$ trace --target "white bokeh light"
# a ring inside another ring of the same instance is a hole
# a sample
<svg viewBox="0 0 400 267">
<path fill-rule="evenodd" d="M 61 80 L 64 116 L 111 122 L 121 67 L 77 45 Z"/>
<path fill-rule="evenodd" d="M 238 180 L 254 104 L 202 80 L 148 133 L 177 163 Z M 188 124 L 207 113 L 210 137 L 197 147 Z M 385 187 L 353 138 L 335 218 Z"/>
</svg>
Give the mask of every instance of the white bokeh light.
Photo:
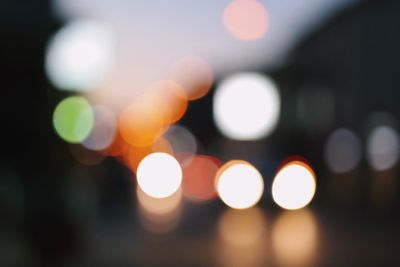
<svg viewBox="0 0 400 267">
<path fill-rule="evenodd" d="M 140 163 L 137 170 L 137 181 L 142 191 L 152 197 L 158 198 L 162 198 L 170 196 L 178 190 L 181 184 L 182 180 L 182 171 L 180 166 L 176 159 L 170 155 L 165 153 L 157 152 L 158 153 L 153 153 L 145 157 Z"/>
<path fill-rule="evenodd" d="M 217 191 L 223 202 L 232 208 L 239 209 L 246 209 L 256 204 L 260 199 L 263 193 L 264 187 L 263 178 L 256 168 L 244 161 L 230 161 L 222 167 L 217 175 Z"/>
<path fill-rule="evenodd" d="M 316 188 L 315 176 L 312 170 L 303 163 L 292 162 L 282 168 L 275 177 L 272 186 L 272 196 L 275 203 L 285 209 L 293 210 L 302 208 L 309 204 L 315 194 Z"/>
<path fill-rule="evenodd" d="M 389 169 L 393 167 L 397 163 L 399 156 L 399 138 L 397 132 L 392 128 L 388 126 L 380 126 L 373 129 L 368 138 L 367 145 L 367 153 L 368 160 L 371 166 L 376 170 L 381 171 Z"/>
<path fill-rule="evenodd" d="M 280 97 L 276 86 L 269 78 L 257 73 L 240 73 L 229 77 L 218 86 L 215 93 L 213 101 L 213 110 L 214 120 L 219 130 L 227 137 L 238 140 L 255 140 L 260 139 L 270 134 L 275 128 L 279 119 L 280 107 Z"/>
<path fill-rule="evenodd" d="M 45 67 L 47 75 L 51 82 L 59 89 L 77 91 L 85 91 L 92 90 L 102 82 L 112 67 L 114 60 L 114 42 L 110 28 L 103 23 L 87 20 L 77 20 L 71 22 L 57 32 L 50 40 L 46 52 Z"/>
</svg>

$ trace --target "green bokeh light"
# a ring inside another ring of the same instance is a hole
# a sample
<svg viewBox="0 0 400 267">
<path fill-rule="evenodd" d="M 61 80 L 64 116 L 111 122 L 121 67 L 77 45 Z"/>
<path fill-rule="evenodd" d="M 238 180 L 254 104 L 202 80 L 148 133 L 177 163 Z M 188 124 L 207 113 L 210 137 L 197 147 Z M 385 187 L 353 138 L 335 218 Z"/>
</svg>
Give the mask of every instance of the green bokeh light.
<svg viewBox="0 0 400 267">
<path fill-rule="evenodd" d="M 85 98 L 78 96 L 73 96 L 65 99 L 60 102 L 55 109 L 53 115 L 53 125 L 58 135 L 64 140 L 70 143 L 79 143 L 83 141 L 90 133 L 93 127 L 94 121 L 94 116 L 93 111 L 91 106 Z"/>
</svg>

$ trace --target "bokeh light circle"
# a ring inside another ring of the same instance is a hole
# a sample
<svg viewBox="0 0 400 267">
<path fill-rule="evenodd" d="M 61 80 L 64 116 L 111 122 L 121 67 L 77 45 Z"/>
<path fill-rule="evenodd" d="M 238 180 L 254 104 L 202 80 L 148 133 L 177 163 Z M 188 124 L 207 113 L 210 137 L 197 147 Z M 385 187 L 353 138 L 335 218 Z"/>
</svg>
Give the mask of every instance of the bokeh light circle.
<svg viewBox="0 0 400 267">
<path fill-rule="evenodd" d="M 344 173 L 348 172 L 352 170 L 357 166 L 361 159 L 361 142 L 357 135 L 350 130 L 345 128 L 341 128 L 334 131 L 328 138 L 325 149 L 325 156 L 326 162 L 328 166 L 333 172 L 340 173 Z"/>
<path fill-rule="evenodd" d="M 152 145 L 164 132 L 168 124 L 165 120 L 165 116 L 159 108 L 151 103 L 144 101 L 138 100 L 127 106 L 119 115 L 118 125 L 121 136 L 125 142 L 133 146 L 143 147 Z"/>
<path fill-rule="evenodd" d="M 103 23 L 89 20 L 76 20 L 71 22 L 57 32 L 50 41 L 46 52 L 45 67 L 46 73 L 51 82 L 56 86 L 61 89 L 67 90 L 84 91 L 95 89 L 104 79 L 113 66 L 114 58 L 114 40 L 110 28 Z"/>
<path fill-rule="evenodd" d="M 367 157 L 370 164 L 375 170 L 381 171 L 389 169 L 393 167 L 397 163 L 399 156 L 399 137 L 397 131 L 391 127 L 387 126 L 379 126 L 374 128 L 370 134 L 367 141 Z"/>
<path fill-rule="evenodd" d="M 82 145 L 87 148 L 93 150 L 99 151 L 108 148 L 114 140 L 116 134 L 117 128 L 116 116 L 108 107 L 104 106 L 93 106 L 94 121 L 93 128 L 89 136 L 83 141 Z"/>
<path fill-rule="evenodd" d="M 78 96 L 71 96 L 61 101 L 56 107 L 53 114 L 53 125 L 55 130 L 60 137 L 64 140 L 70 143 L 79 143 L 83 141 L 90 133 L 93 127 L 94 122 L 94 118 L 93 111 L 91 106 L 85 98 Z"/>
<path fill-rule="evenodd" d="M 183 180 L 182 187 L 184 196 L 191 200 L 196 201 L 206 201 L 216 197 L 217 194 L 215 190 L 215 178 L 220 166 L 220 162 L 216 159 L 212 157 L 203 155 L 196 156 L 189 162 L 183 166 Z"/>
<path fill-rule="evenodd" d="M 247 162 L 235 160 L 227 163 L 221 167 L 217 174 L 216 187 L 217 185 L 217 191 L 222 201 L 231 208 L 240 209 L 246 209 L 256 204 L 260 199 L 263 193 L 264 187 L 263 178 L 256 168 Z"/>
<path fill-rule="evenodd" d="M 149 155 L 144 158 L 140 163 L 137 170 L 137 181 L 142 191 L 152 197 L 159 198 L 167 197 L 171 195 L 178 190 L 181 184 L 182 180 L 182 172 L 181 168 L 179 164 L 174 157 L 168 154 L 161 152 L 157 152 Z"/>
<path fill-rule="evenodd" d="M 294 161 L 287 164 L 278 172 L 274 179 L 272 186 L 272 195 L 274 202 L 283 208 L 291 210 L 303 208 L 311 202 L 316 190 L 316 181 L 314 172 L 309 166 L 302 162 L 298 161 Z"/>
<path fill-rule="evenodd" d="M 169 75 L 171 80 L 173 80 L 181 85 L 185 89 L 186 95 L 189 100 L 195 100 L 200 98 L 204 96 L 208 93 L 211 88 L 214 79 L 212 70 L 210 66 L 206 61 L 199 57 L 195 56 L 189 56 L 180 59 L 172 65 Z"/>
<path fill-rule="evenodd" d="M 280 98 L 277 87 L 269 78 L 257 73 L 241 73 L 230 76 L 226 79 L 217 87 L 213 101 L 213 110 L 214 120 L 219 130 L 226 136 L 232 139 L 241 140 L 255 140 L 260 139 L 270 134 L 276 126 L 279 118 L 280 108 Z"/>
<path fill-rule="evenodd" d="M 259 1 L 239 0 L 234 0 L 228 5 L 224 11 L 223 16 L 223 21 L 224 25 L 230 34 L 239 39 L 244 40 L 253 40 L 258 39 L 264 36 L 268 29 L 268 16 L 267 12 L 265 8 Z"/>
<path fill-rule="evenodd" d="M 185 165 L 186 163 L 190 162 L 197 152 L 198 148 L 198 144 L 196 139 L 192 132 L 188 128 L 178 124 L 176 124 L 169 127 L 167 131 L 165 132 L 164 137 L 169 141 L 176 156 L 181 165 Z"/>
</svg>

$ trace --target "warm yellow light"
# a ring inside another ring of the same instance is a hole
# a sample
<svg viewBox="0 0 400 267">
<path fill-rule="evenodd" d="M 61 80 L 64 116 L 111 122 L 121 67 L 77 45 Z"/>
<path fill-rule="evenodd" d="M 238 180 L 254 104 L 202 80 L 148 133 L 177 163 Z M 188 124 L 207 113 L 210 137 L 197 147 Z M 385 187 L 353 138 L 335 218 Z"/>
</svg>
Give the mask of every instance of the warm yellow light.
<svg viewBox="0 0 400 267">
<path fill-rule="evenodd" d="M 231 245 L 238 246 L 246 246 L 255 243 L 264 238 L 263 236 L 265 233 L 265 219 L 263 213 L 256 207 L 244 210 L 233 210 L 231 209 L 224 212 L 219 221 L 218 227 L 218 231 L 223 241 Z"/>
<path fill-rule="evenodd" d="M 178 190 L 181 184 L 182 180 L 182 171 L 180 166 L 176 159 L 170 155 L 162 152 L 156 152 L 158 153 L 153 153 L 145 157 L 140 163 L 137 170 L 137 180 L 138 184 L 143 191 L 150 196 L 157 198 L 167 197 L 171 195 Z"/>
<path fill-rule="evenodd" d="M 309 166 L 302 162 L 298 161 L 294 161 L 284 166 L 276 175 L 272 187 L 272 196 L 275 202 L 276 203 L 283 208 L 293 210 L 302 208 L 309 204 L 315 194 L 316 188 L 315 174 Z"/>
<path fill-rule="evenodd" d="M 276 258 L 280 266 L 310 266 L 316 252 L 318 241 L 318 232 L 315 219 L 312 213 L 306 209 L 295 211 L 286 211 L 278 217 L 277 221 L 274 224 L 272 230 L 272 247 Z"/>
<path fill-rule="evenodd" d="M 241 140 L 256 140 L 268 136 L 275 128 L 279 119 L 280 107 L 280 97 L 276 86 L 271 80 L 260 74 L 254 73 L 240 73 L 232 76 L 223 81 L 217 88 L 213 100 L 213 114 L 216 125 L 222 134 L 232 139 Z"/>
<path fill-rule="evenodd" d="M 246 209 L 256 204 L 260 199 L 263 193 L 264 187 L 263 178 L 256 168 L 244 161 L 231 161 L 222 166 L 217 175 L 217 191 L 223 202 L 232 208 L 239 209 Z"/>
<path fill-rule="evenodd" d="M 229 209 L 223 213 L 218 223 L 218 232 L 219 236 L 218 249 L 218 258 L 222 266 L 231 267 L 231 266 L 240 267 L 251 267 L 262 266 L 262 263 L 265 261 L 266 251 L 265 247 L 268 239 L 268 234 L 265 216 L 261 210 L 257 207 L 253 207 L 245 210 L 237 210 Z"/>
<path fill-rule="evenodd" d="M 162 234 L 167 233 L 175 229 L 179 222 L 181 217 L 182 190 L 178 189 L 176 192 L 169 196 L 164 198 L 156 198 L 152 197 L 145 193 L 138 186 L 136 192 L 137 193 L 138 205 L 138 209 L 141 223 L 145 229 L 152 233 L 157 234 Z"/>
<path fill-rule="evenodd" d="M 148 213 L 155 215 L 164 215 L 172 212 L 178 208 L 181 203 L 182 197 L 182 190 L 178 190 L 170 196 L 163 198 L 155 198 L 150 196 L 142 191 L 140 187 L 137 187 L 136 193 L 137 195 L 138 203 L 142 209 L 143 209 Z"/>
</svg>

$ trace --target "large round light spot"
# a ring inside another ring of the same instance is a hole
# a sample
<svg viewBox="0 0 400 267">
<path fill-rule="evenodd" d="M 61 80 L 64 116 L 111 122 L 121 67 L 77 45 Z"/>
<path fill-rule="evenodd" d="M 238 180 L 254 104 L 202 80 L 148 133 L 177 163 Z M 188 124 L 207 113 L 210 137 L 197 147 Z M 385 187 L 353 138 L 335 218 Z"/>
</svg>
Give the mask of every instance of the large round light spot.
<svg viewBox="0 0 400 267">
<path fill-rule="evenodd" d="M 235 0 L 230 3 L 226 8 L 223 14 L 223 21 L 226 28 L 233 36 L 239 39 L 246 40 L 251 40 L 258 39 L 265 35 L 267 31 L 268 27 L 268 18 L 267 13 L 265 7 L 261 3 L 257 1 L 239 0 Z"/>
<path fill-rule="evenodd" d="M 333 171 L 337 173 L 343 173 L 348 172 L 354 169 L 360 161 L 361 157 L 361 142 L 357 136 L 351 131 L 347 129 L 342 128 L 337 130 L 330 135 L 326 144 L 325 151 L 325 157 L 328 167 Z"/>
<path fill-rule="evenodd" d="M 368 160 L 372 167 L 376 170 L 381 171 L 389 169 L 393 167 L 397 163 L 399 156 L 399 138 L 397 132 L 392 128 L 388 126 L 379 126 L 374 129 L 370 134 L 368 138 L 367 148 L 368 156 Z"/>
<path fill-rule="evenodd" d="M 54 111 L 53 116 L 53 124 L 56 131 L 59 136 L 64 140 L 70 143 L 79 143 L 83 141 L 90 133 L 93 127 L 93 123 L 94 119 L 93 111 L 90 105 L 85 98 L 77 96 L 74 96 L 66 98 L 59 103 Z"/>
<path fill-rule="evenodd" d="M 217 127 L 227 137 L 238 140 L 254 140 L 263 138 L 272 132 L 276 126 L 279 118 L 280 106 L 280 99 L 277 88 L 271 80 L 257 73 L 243 73 L 231 76 L 222 82 L 218 87 L 214 95 L 213 108 L 214 119 Z"/>
<path fill-rule="evenodd" d="M 272 187 L 272 197 L 277 204 L 283 208 L 293 210 L 305 207 L 312 199 L 315 193 L 316 188 L 315 175 L 311 168 L 303 162 L 295 161 L 287 164 L 278 172 L 274 179 Z"/>
<path fill-rule="evenodd" d="M 157 152 L 149 155 L 144 158 L 139 165 L 137 171 L 137 180 L 138 184 L 143 191 L 150 196 L 157 198 L 167 197 L 173 194 L 180 187 L 182 179 L 182 171 L 180 166 L 176 159 L 170 155 L 162 152 Z"/>
<path fill-rule="evenodd" d="M 78 20 L 70 23 L 56 33 L 54 37 L 50 40 L 47 51 L 45 64 L 47 76 L 53 84 L 61 89 L 68 90 L 76 90 L 80 91 L 93 89 L 102 82 L 106 75 L 113 65 L 114 56 L 112 35 L 110 29 L 102 23 L 86 20 Z"/>
<path fill-rule="evenodd" d="M 239 209 L 246 209 L 256 204 L 262 196 L 264 188 L 263 178 L 256 168 L 244 161 L 231 161 L 222 166 L 217 175 L 217 191 L 223 202 L 232 208 Z"/>
</svg>

